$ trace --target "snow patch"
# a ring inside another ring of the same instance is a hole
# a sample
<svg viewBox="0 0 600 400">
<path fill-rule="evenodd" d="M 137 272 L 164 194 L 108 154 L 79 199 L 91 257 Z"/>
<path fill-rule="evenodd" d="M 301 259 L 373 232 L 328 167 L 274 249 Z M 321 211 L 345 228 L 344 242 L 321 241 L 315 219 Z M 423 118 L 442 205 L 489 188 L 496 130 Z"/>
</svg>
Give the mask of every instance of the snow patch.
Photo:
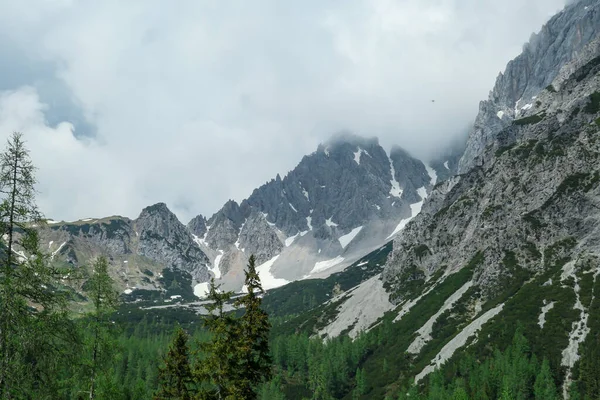
<svg viewBox="0 0 600 400">
<path fill-rule="evenodd" d="M 194 286 L 194 294 L 196 297 L 203 298 L 207 297 L 208 293 L 209 293 L 210 283 L 208 282 L 201 282 L 203 283 L 199 283 Z"/>
<path fill-rule="evenodd" d="M 292 244 L 299 235 L 301 233 L 297 233 L 296 235 L 289 237 L 286 239 L 285 240 L 285 246 L 288 247 Z"/>
<path fill-rule="evenodd" d="M 174 300 L 172 299 L 177 299 L 183 297 L 180 295 L 174 295 L 170 296 L 171 299 Z"/>
<path fill-rule="evenodd" d="M 393 309 L 394 305 L 389 302 L 389 295 L 385 290 L 379 274 L 371 278 L 347 292 L 339 296 L 350 296 L 337 308 L 338 313 L 334 321 L 320 331 L 319 335 L 325 335 L 330 338 L 338 336 L 345 330 L 352 326 L 352 328 L 348 334 L 352 339 L 356 338 L 360 332 L 365 330 L 374 323 L 388 311 Z"/>
<path fill-rule="evenodd" d="M 468 339 L 479 331 L 483 325 L 503 310 L 504 303 L 496 307 L 489 310 L 467 326 L 449 342 L 444 346 L 427 367 L 424 368 L 415 378 L 415 382 L 417 382 L 443 364 L 451 357 L 457 349 L 465 345 Z"/>
<path fill-rule="evenodd" d="M 427 172 L 430 178 L 431 178 L 430 183 L 431 185 L 435 185 L 437 181 L 437 174 L 434 169 L 430 166 L 426 164 L 424 164 Z"/>
<path fill-rule="evenodd" d="M 470 281 L 465 284 L 448 298 L 440 309 L 416 332 L 417 336 L 408 348 L 407 352 L 414 354 L 418 354 L 422 349 L 424 345 L 432 339 L 431 335 L 434 324 L 442 313 L 452 308 L 454 305 L 465 293 L 472 285 L 472 281 Z"/>
<path fill-rule="evenodd" d="M 427 193 L 426 188 L 422 187 L 417 190 L 419 195 L 422 199 L 420 202 L 414 203 L 410 205 L 411 211 L 411 216 L 407 218 L 400 221 L 400 222 L 394 230 L 386 239 L 389 239 L 405 228 L 405 227 L 415 216 L 419 214 L 422 208 L 424 201 L 427 197 Z"/>
<path fill-rule="evenodd" d="M 369 261 L 362 261 L 364 262 L 360 262 L 360 263 L 356 265 L 360 267 L 361 266 L 369 264 Z"/>
<path fill-rule="evenodd" d="M 504 111 L 498 111 L 497 113 L 497 117 L 500 119 L 502 119 L 504 115 Z"/>
<path fill-rule="evenodd" d="M 350 242 L 355 238 L 358 233 L 362 230 L 363 226 L 361 226 L 354 229 L 349 233 L 340 237 L 338 240 L 342 247 L 343 248 L 345 249 Z"/>
<path fill-rule="evenodd" d="M 221 277 L 221 273 L 219 267 L 220 262 L 224 254 L 223 250 L 218 250 L 220 253 L 215 258 L 213 266 L 209 271 L 213 273 L 215 279 L 219 279 Z"/>
<path fill-rule="evenodd" d="M 399 198 L 401 198 L 401 196 L 403 191 L 400 187 L 400 185 L 395 176 L 395 170 L 392 159 L 388 156 L 389 162 L 390 162 L 391 176 L 392 177 L 390 183 L 391 183 L 391 187 L 389 193 L 392 196 Z"/>
<path fill-rule="evenodd" d="M 546 305 L 546 300 L 543 301 L 545 305 L 541 307 L 541 312 L 538 318 L 538 324 L 542 330 L 544 326 L 546 321 L 546 316 L 547 312 L 553 308 L 555 303 L 556 302 L 551 302 L 547 304 Z"/>
<path fill-rule="evenodd" d="M 290 203 L 288 203 L 290 208 L 295 212 L 297 213 L 298 212 L 296 208 Z"/>
<path fill-rule="evenodd" d="M 268 214 L 263 212 L 261 212 L 262 215 L 266 223 L 271 227 L 275 226 L 275 224 L 268 221 Z"/>
<path fill-rule="evenodd" d="M 354 161 L 359 165 L 360 165 L 361 157 L 363 153 L 367 155 L 367 156 L 371 156 L 366 151 L 359 147 L 357 151 L 355 152 L 354 153 Z"/>
<path fill-rule="evenodd" d="M 309 217 L 306 217 L 307 226 L 309 231 L 313 229 L 312 224 L 312 217 L 308 216 Z"/>
<path fill-rule="evenodd" d="M 127 288 L 127 289 L 124 290 L 123 293 L 129 295 L 127 294 L 131 294 L 133 292 L 132 289 Z"/>
<path fill-rule="evenodd" d="M 443 165 L 444 165 L 444 167 L 448 170 L 450 170 L 449 166 L 449 162 L 447 161 L 445 161 Z"/>
<path fill-rule="evenodd" d="M 332 221 L 332 217 L 330 217 L 330 218 L 326 220 L 326 225 L 330 227 L 336 227 L 339 225 L 337 224 Z"/>
<path fill-rule="evenodd" d="M 50 249 L 52 245 L 54 242 L 55 241 L 50 241 L 48 247 Z"/>
<path fill-rule="evenodd" d="M 572 369 L 576 362 L 579 360 L 580 356 L 578 352 L 580 344 L 585 340 L 590 330 L 587 324 L 589 315 L 581 302 L 579 293 L 580 291 L 579 281 L 575 272 L 575 261 L 571 261 L 563 266 L 561 277 L 561 282 L 571 278 L 575 281 L 574 290 L 576 297 L 576 301 L 573 309 L 580 311 L 580 319 L 572 323 L 572 329 L 569 335 L 569 344 L 563 351 L 561 365 L 567 367 L 567 373 L 563 385 L 563 396 L 568 399 L 567 393 L 572 379 Z"/>
<path fill-rule="evenodd" d="M 333 259 L 317 262 L 313 268 L 310 273 L 311 274 L 326 270 L 339 264 L 344 261 L 344 257 L 338 256 Z"/>
<path fill-rule="evenodd" d="M 279 287 L 285 285 L 289 283 L 287 280 L 279 278 L 275 278 L 270 271 L 272 266 L 279 257 L 279 255 L 276 256 L 257 267 L 257 271 L 259 275 L 263 289 L 267 290 Z"/>
<path fill-rule="evenodd" d="M 521 107 L 521 110 L 528 110 L 532 108 L 532 104 L 528 103 L 530 104 L 526 104 L 525 106 Z"/>
<path fill-rule="evenodd" d="M 46 220 L 46 223 L 49 224 L 55 224 L 60 223 L 60 221 L 48 220 Z"/>
<path fill-rule="evenodd" d="M 53 260 L 56 255 L 63 247 L 68 242 L 63 242 L 58 248 L 57 250 L 52 253 L 50 259 Z"/>
<path fill-rule="evenodd" d="M 303 194 L 308 201 L 310 201 L 309 195 L 307 191 L 303 188 L 302 190 Z"/>
<path fill-rule="evenodd" d="M 246 221 L 246 219 L 242 224 L 239 231 L 237 240 L 236 241 L 234 244 L 237 249 L 240 250 L 240 239 L 241 233 L 245 225 Z M 243 248 L 242 251 L 243 253 Z M 291 207 L 291 204 L 290 205 Z"/>
</svg>

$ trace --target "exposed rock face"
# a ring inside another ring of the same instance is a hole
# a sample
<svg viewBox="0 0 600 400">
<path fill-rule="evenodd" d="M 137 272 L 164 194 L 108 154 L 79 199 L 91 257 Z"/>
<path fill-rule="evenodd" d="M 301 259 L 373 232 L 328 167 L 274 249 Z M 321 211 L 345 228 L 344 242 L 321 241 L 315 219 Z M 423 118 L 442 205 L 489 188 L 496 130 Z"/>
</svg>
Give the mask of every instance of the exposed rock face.
<svg viewBox="0 0 600 400">
<path fill-rule="evenodd" d="M 188 224 L 187 226 L 190 232 L 195 235 L 199 237 L 203 237 L 207 231 L 206 220 L 202 215 L 197 215 L 199 216 L 194 217 Z"/>
<path fill-rule="evenodd" d="M 318 263 L 333 260 L 330 265 L 340 268 L 371 249 L 382 245 L 401 220 L 412 216 L 411 204 L 421 202 L 431 183 L 432 179 L 423 163 L 399 148 L 394 148 L 389 156 L 375 138 L 367 139 L 343 132 L 318 147 L 317 151 L 303 158 L 297 167 L 283 178 L 279 176 L 258 188 L 241 205 L 231 200 L 207 222 L 207 230 L 200 240 L 216 254 L 225 253 L 220 260 L 219 268 L 226 273 L 223 282 L 236 290 L 241 286 L 241 272 L 249 255 L 254 253 L 260 265 L 280 254 L 271 269 L 279 277 L 289 280 L 299 279 L 311 273 Z"/>
<path fill-rule="evenodd" d="M 192 275 L 193 279 L 198 282 L 206 282 L 210 277 L 207 267 L 209 260 L 194 242 L 190 233 L 186 228 L 168 208 L 163 202 L 144 208 L 139 217 L 134 221 L 134 225 L 139 235 L 137 254 L 141 255 L 166 266 L 188 272 Z"/>
<path fill-rule="evenodd" d="M 538 271 L 548 266 L 549 260 L 540 260 L 541 255 L 567 237 L 574 245 L 563 254 L 573 259 L 600 256 L 600 122 L 600 40 L 593 40 L 574 60 L 563 67 L 562 71 L 571 71 L 568 78 L 562 72 L 552 83 L 555 89 L 544 89 L 536 95 L 536 104 L 520 113 L 520 118 L 496 134 L 481 155 L 479 165 L 437 187 L 423 207 L 422 213 L 412 221 L 396 240 L 383 276 L 388 283 L 401 287 L 407 272 L 415 268 L 428 277 L 444 266 L 450 271 L 462 268 L 480 251 L 484 254 L 485 262 L 476 273 L 476 283 L 488 295 L 492 295 L 502 279 L 512 274 L 506 259 L 508 251 L 526 269 Z"/>
<path fill-rule="evenodd" d="M 194 241 L 190 232 L 162 202 L 144 209 L 136 220 L 120 217 L 81 220 L 70 223 L 53 223 L 40 231 L 41 243 L 47 243 L 49 253 L 54 261 L 62 261 L 78 267 L 88 265 L 92 259 L 100 255 L 107 256 L 112 266 L 112 274 L 119 286 L 126 288 L 132 287 L 148 289 L 163 289 L 158 278 L 162 269 L 166 268 L 191 274 L 192 282 L 206 282 L 210 277 L 207 266 L 211 262 Z"/>
<path fill-rule="evenodd" d="M 600 4 L 595 0 L 581 0 L 567 7 L 548 22 L 538 34 L 534 34 L 525 46 L 522 53 L 508 64 L 505 71 L 498 76 L 496 83 L 487 100 L 480 103 L 478 114 L 468 140 L 467 146 L 459 164 L 458 173 L 464 173 L 480 163 L 479 157 L 483 154 L 485 147 L 494 141 L 496 134 L 510 125 L 512 120 L 518 118 L 536 102 L 535 96 L 555 79 L 564 65 L 580 56 L 582 49 L 600 33 Z"/>
</svg>

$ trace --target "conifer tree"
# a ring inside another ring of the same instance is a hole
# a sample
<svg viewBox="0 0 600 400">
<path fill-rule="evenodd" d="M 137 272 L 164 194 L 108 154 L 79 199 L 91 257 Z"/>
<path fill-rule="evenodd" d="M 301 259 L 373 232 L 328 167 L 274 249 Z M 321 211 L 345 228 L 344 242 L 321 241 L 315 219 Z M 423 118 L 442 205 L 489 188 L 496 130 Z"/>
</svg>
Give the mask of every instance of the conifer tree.
<svg viewBox="0 0 600 400">
<path fill-rule="evenodd" d="M 552 374 L 548 360 L 544 359 L 539 373 L 535 381 L 534 388 L 534 394 L 536 400 L 553 400 L 558 399 L 558 396 L 556 386 L 552 376 Z"/>
<path fill-rule="evenodd" d="M 240 399 L 238 389 L 235 384 L 235 380 L 238 374 L 235 370 L 238 366 L 236 362 L 238 322 L 231 314 L 224 311 L 225 303 L 231 299 L 232 293 L 220 291 L 213 278 L 210 283 L 209 292 L 207 298 L 210 302 L 206 307 L 210 314 L 204 321 L 204 326 L 211 335 L 210 341 L 200 343 L 200 350 L 206 357 L 195 366 L 194 373 L 200 383 L 199 396 L 201 400 L 212 399 Z"/>
<path fill-rule="evenodd" d="M 177 327 L 174 338 L 170 348 L 166 356 L 163 360 L 164 364 L 159 370 L 159 383 L 160 387 L 155 397 L 155 400 L 191 400 L 195 394 L 194 381 L 190 364 L 188 341 L 188 336 L 182 328 Z"/>
<path fill-rule="evenodd" d="M 243 307 L 245 311 L 239 322 L 238 328 L 237 359 L 238 364 L 236 369 L 239 373 L 236 377 L 236 384 L 243 399 L 256 399 L 258 384 L 270 380 L 272 372 L 272 362 L 269 349 L 269 340 L 270 324 L 267 313 L 261 307 L 262 300 L 260 296 L 264 293 L 255 264 L 255 257 L 251 254 L 245 274 L 245 286 L 248 292 L 236 302 L 236 306 Z"/>
<path fill-rule="evenodd" d="M 91 334 L 91 338 L 87 344 L 90 354 L 90 358 L 86 364 L 89 375 L 89 399 L 94 399 L 96 396 L 96 379 L 103 366 L 110 365 L 114 351 L 111 335 L 112 331 L 112 323 L 109 318 L 111 313 L 115 310 L 118 304 L 118 294 L 114 288 L 114 283 L 108 272 L 108 262 L 106 258 L 102 256 L 97 258 L 93 265 L 92 276 L 88 282 L 89 287 L 88 293 L 93 305 L 93 311 L 88 315 L 91 321 L 89 327 Z"/>
<path fill-rule="evenodd" d="M 59 361 L 76 349 L 77 339 L 72 321 L 67 316 L 65 292 L 59 290 L 61 271 L 49 265 L 47 256 L 39 250 L 37 233 L 35 227 L 43 223 L 35 202 L 35 170 L 21 133 L 14 133 L 8 141 L 6 149 L 0 156 L 0 358 L 0 399 L 55 397 L 57 392 L 55 372 Z"/>
</svg>

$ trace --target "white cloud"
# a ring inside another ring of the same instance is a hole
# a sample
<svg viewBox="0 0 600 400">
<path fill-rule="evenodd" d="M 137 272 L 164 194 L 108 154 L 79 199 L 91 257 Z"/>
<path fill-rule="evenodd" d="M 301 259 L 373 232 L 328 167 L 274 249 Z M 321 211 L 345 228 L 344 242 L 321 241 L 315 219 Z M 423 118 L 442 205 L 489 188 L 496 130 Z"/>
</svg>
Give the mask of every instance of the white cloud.
<svg viewBox="0 0 600 400">
<path fill-rule="evenodd" d="M 29 82 L 34 88 L 40 80 L 61 82 L 95 131 L 94 139 L 86 138 L 66 123 L 51 127 L 45 122 L 53 111 L 51 93 L 40 99 L 33 88 L 22 88 L 2 95 L 0 134 L 6 136 L 14 129 L 24 130 L 40 173 L 41 206 L 48 217 L 69 219 L 118 213 L 134 217 L 143 206 L 163 200 L 184 220 L 199 212 L 211 214 L 228 198 L 242 199 L 267 179 L 293 168 L 300 158 L 335 131 L 346 128 L 369 136 L 378 135 L 386 146 L 397 144 L 423 156 L 445 141 L 463 132 L 477 111 L 478 101 L 486 97 L 497 75 L 509 59 L 517 55 L 525 39 L 564 4 L 564 0 L 511 0 L 502 2 L 473 0 L 356 0 L 344 2 L 283 2 L 272 0 L 219 2 L 177 1 L 177 6 L 161 1 L 37 1 L 25 2 L 0 2 L 0 42 L 8 41 L 35 63 L 52 63 L 54 70 Z"/>
</svg>

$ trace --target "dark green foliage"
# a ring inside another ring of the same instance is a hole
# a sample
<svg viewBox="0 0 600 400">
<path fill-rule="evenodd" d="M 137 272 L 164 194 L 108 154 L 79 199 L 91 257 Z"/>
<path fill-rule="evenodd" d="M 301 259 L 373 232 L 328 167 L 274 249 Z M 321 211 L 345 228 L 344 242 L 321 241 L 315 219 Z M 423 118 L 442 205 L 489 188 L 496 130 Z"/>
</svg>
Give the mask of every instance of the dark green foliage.
<svg viewBox="0 0 600 400">
<path fill-rule="evenodd" d="M 559 399 L 556 386 L 553 378 L 551 369 L 547 359 L 544 359 L 540 371 L 537 376 L 534 385 L 534 394 L 536 400 L 555 400 Z"/>
<path fill-rule="evenodd" d="M 511 123 L 516 126 L 520 126 L 534 124 L 538 123 L 543 120 L 546 116 L 545 112 L 541 112 L 543 113 L 536 114 L 526 117 L 519 119 L 515 120 Z"/>
<path fill-rule="evenodd" d="M 492 355 L 484 360 L 479 360 L 467 353 L 460 361 L 458 369 L 449 381 L 441 371 L 433 373 L 429 378 L 424 399 L 511 399 L 558 399 L 558 392 L 547 361 L 540 366 L 536 356 L 532 354 L 530 346 L 520 330 L 513 335 L 512 343 L 503 352 L 497 349 L 493 351 Z M 538 397 L 539 394 L 547 397 Z"/>
<path fill-rule="evenodd" d="M 590 72 L 592 72 L 599 64 L 600 66 L 600 57 L 596 57 L 590 61 L 576 71 L 573 74 L 577 82 L 580 82 L 588 76 Z"/>
<path fill-rule="evenodd" d="M 584 111 L 589 114 L 594 114 L 599 112 L 600 110 L 600 92 L 593 92 L 589 97 L 589 98 L 588 102 L 584 108 Z"/>
<path fill-rule="evenodd" d="M 200 393 L 200 399 L 224 398 L 222 399 L 234 398 L 238 394 L 236 390 L 237 368 L 237 353 L 236 345 L 238 329 L 238 322 L 231 313 L 226 313 L 224 308 L 226 303 L 231 298 L 232 292 L 220 292 L 218 287 L 212 278 L 207 299 L 212 302 L 206 306 L 210 314 L 204 321 L 204 326 L 210 334 L 210 340 L 200 343 L 200 349 L 204 357 L 196 364 L 194 373 L 197 381 L 201 382 Z"/>
<path fill-rule="evenodd" d="M 600 171 L 596 171 L 593 173 L 579 173 L 571 175 L 566 177 L 557 188 L 554 196 L 559 197 L 564 195 L 568 195 L 576 191 L 587 192 L 589 191 L 598 185 L 600 181 Z"/>
<path fill-rule="evenodd" d="M 113 287 L 114 283 L 108 274 L 108 260 L 104 257 L 100 257 L 94 262 L 92 276 L 88 281 L 88 295 L 93 305 L 93 310 L 89 315 L 89 328 L 91 335 L 85 345 L 84 351 L 86 355 L 79 370 L 82 375 L 86 376 L 89 381 L 89 398 L 104 397 L 102 393 L 97 397 L 97 379 L 107 367 L 112 364 L 115 355 L 113 326 L 110 316 L 118 306 L 118 294 Z"/>
<path fill-rule="evenodd" d="M 236 367 L 237 373 L 236 380 L 237 392 L 245 399 L 252 399 L 257 397 L 258 385 L 271 378 L 271 358 L 269 348 L 269 332 L 271 328 L 267 313 L 261 309 L 262 300 L 260 296 L 264 293 L 255 265 L 255 257 L 251 254 L 245 274 L 245 286 L 248 293 L 236 300 L 235 305 L 244 309 L 244 313 L 237 324 L 236 340 L 237 362 Z"/>
<path fill-rule="evenodd" d="M 502 206 L 500 205 L 488 205 L 482 214 L 482 218 L 487 219 L 491 217 L 496 211 L 502 210 Z"/>
<path fill-rule="evenodd" d="M 579 363 L 578 380 L 576 387 L 577 392 L 586 398 L 593 399 L 600 398 L 600 280 L 597 276 L 593 281 L 593 289 L 594 299 L 589 306 L 589 314 L 588 325 L 590 332 L 580 348 L 580 353 L 582 357 Z M 591 275 L 586 275 L 585 279 L 592 279 Z M 595 263 L 599 263 L 596 258 Z"/>
<path fill-rule="evenodd" d="M 504 146 L 501 147 L 496 150 L 495 155 L 496 157 L 500 157 L 501 156 L 505 153 L 509 151 L 516 146 L 516 143 L 512 143 L 512 144 Z"/>
<path fill-rule="evenodd" d="M 527 140 L 516 147 L 510 152 L 515 155 L 519 160 L 523 161 L 528 159 L 532 153 L 533 150 L 539 142 L 536 140 Z"/>
<path fill-rule="evenodd" d="M 163 365 L 159 370 L 158 378 L 159 384 L 159 390 L 155 396 L 155 400 L 169 400 L 173 399 L 182 400 L 191 400 L 195 392 L 195 384 L 190 363 L 190 351 L 188 345 L 188 336 L 182 328 L 178 327 L 175 332 L 174 338 L 169 350 L 163 361 Z"/>
<path fill-rule="evenodd" d="M 432 254 L 429 248 L 425 245 L 423 244 L 414 248 L 414 251 L 417 258 L 422 259 L 424 256 Z"/>
<path fill-rule="evenodd" d="M 525 222 L 529 223 L 532 228 L 537 231 L 546 226 L 546 224 L 542 222 L 536 217 L 536 213 L 534 212 L 530 212 L 525 214 L 524 214 L 522 218 Z"/>
<path fill-rule="evenodd" d="M 556 93 L 556 90 L 552 84 L 551 84 L 549 85 L 548 85 L 545 89 L 551 93 Z"/>
<path fill-rule="evenodd" d="M 49 265 L 47 257 L 39 251 L 37 231 L 30 225 L 43 223 L 35 202 L 35 170 L 21 133 L 14 133 L 8 141 L 6 149 L 0 156 L 0 241 L 2 245 L 0 249 L 0 398 L 52 398 L 57 396 L 58 385 L 55 368 L 77 349 L 78 339 L 75 334 L 72 321 L 68 317 L 66 306 L 67 292 L 61 289 L 61 271 Z"/>
</svg>

